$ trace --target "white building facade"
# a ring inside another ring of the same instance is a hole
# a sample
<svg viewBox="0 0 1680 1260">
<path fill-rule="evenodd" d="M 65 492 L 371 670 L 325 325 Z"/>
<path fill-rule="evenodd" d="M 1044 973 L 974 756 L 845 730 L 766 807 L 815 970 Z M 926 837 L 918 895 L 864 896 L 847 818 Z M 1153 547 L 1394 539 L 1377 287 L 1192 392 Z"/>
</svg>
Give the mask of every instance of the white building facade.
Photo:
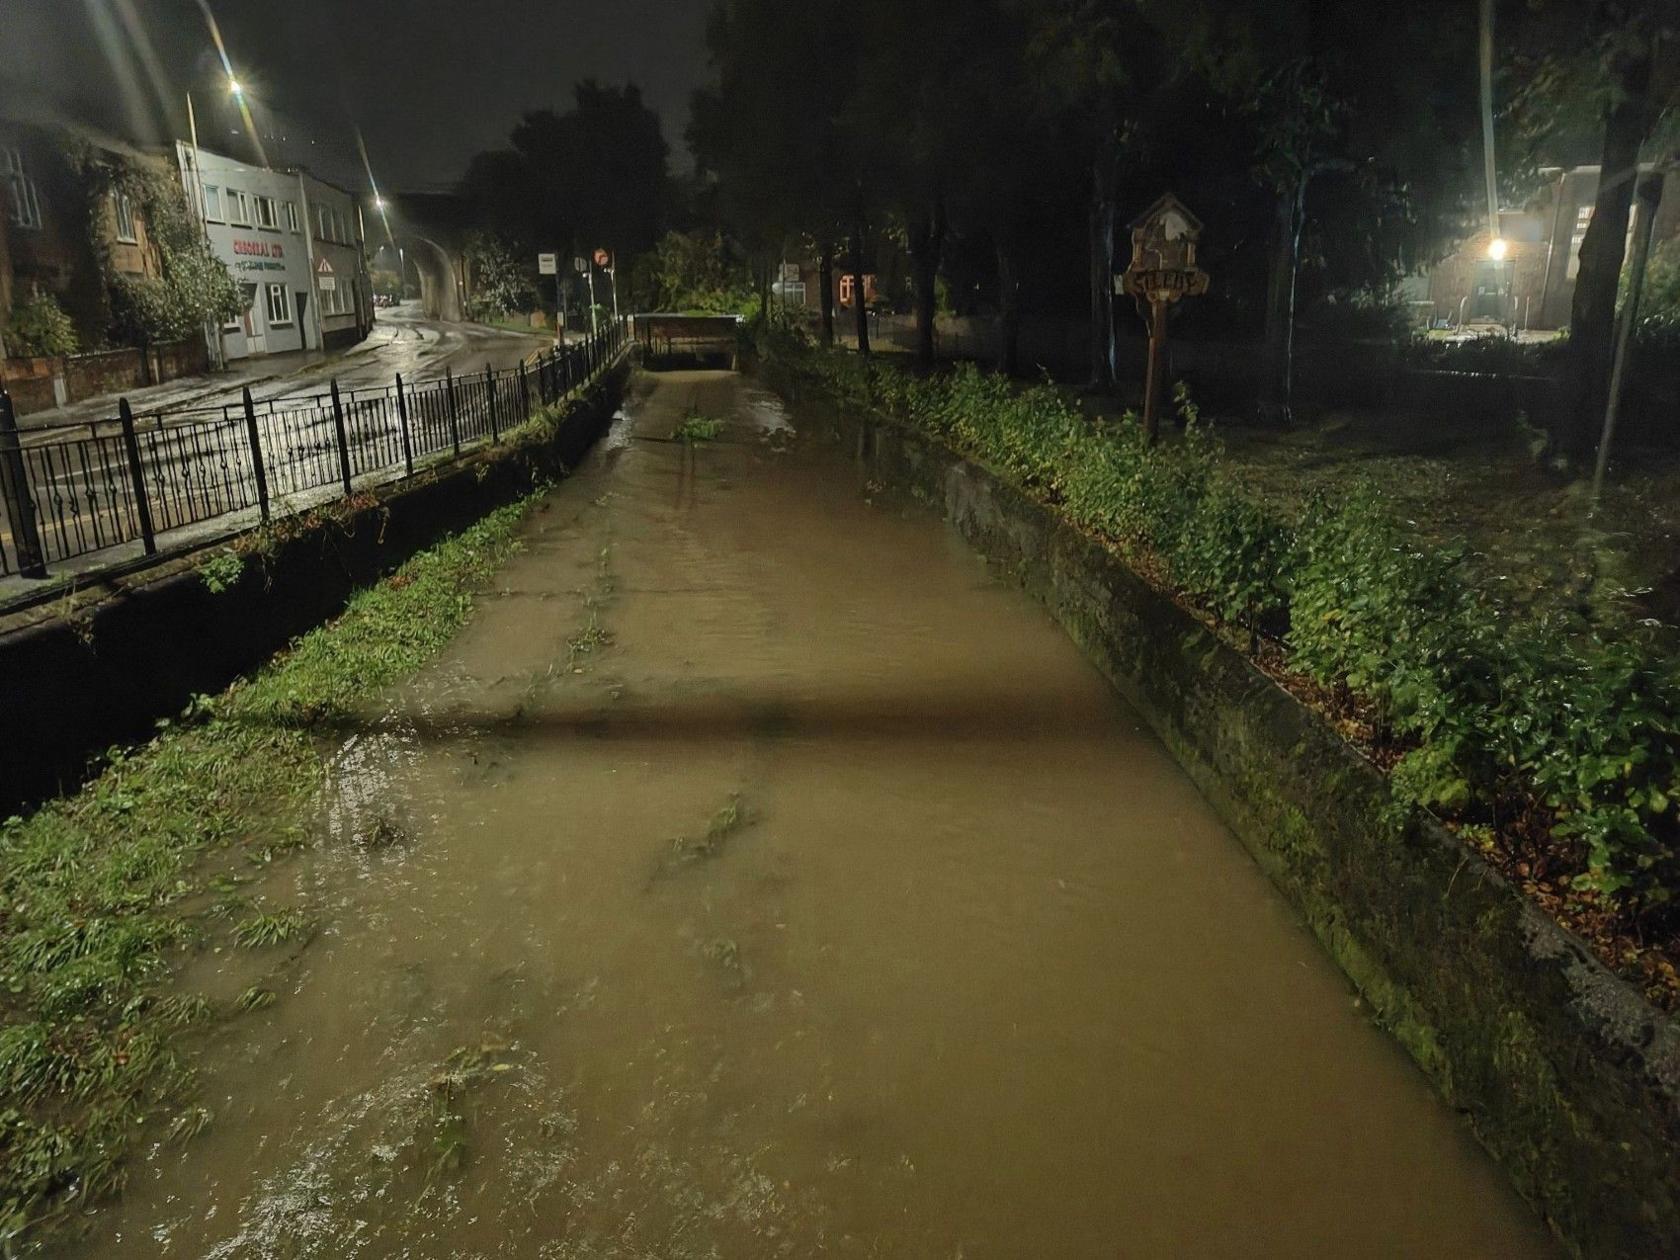
<svg viewBox="0 0 1680 1260">
<path fill-rule="evenodd" d="M 178 142 L 177 158 L 189 204 L 197 204 L 209 244 L 243 289 L 245 310 L 218 330 L 211 354 L 225 360 L 288 351 L 334 349 L 363 339 L 373 324 L 372 292 L 363 243 L 362 217 L 354 195 L 302 171 L 272 171 Z"/>
</svg>

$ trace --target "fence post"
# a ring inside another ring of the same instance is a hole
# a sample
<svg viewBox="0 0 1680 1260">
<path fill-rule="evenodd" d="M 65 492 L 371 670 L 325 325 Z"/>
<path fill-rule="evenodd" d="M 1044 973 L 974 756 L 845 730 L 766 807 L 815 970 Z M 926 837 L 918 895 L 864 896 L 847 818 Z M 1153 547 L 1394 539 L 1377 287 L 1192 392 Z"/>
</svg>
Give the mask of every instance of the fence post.
<svg viewBox="0 0 1680 1260">
<path fill-rule="evenodd" d="M 527 369 L 525 363 L 521 360 L 518 371 L 518 377 L 520 393 L 522 419 L 529 419 L 531 410 Z"/>
<path fill-rule="evenodd" d="M 452 442 L 453 456 L 458 459 L 460 453 L 460 442 L 456 393 L 451 370 L 446 367 L 446 387 L 450 433 Z"/>
<path fill-rule="evenodd" d="M 330 393 L 343 489 L 346 499 L 352 496 L 352 478 L 345 423 L 336 378 L 330 380 Z"/>
<path fill-rule="evenodd" d="M 155 532 L 146 491 L 142 462 L 135 429 L 133 413 L 128 401 L 125 397 L 119 400 L 119 415 L 123 442 L 130 468 L 133 490 L 145 554 L 149 556 L 156 553 Z"/>
<path fill-rule="evenodd" d="M 401 375 L 397 374 L 395 380 L 397 405 L 406 475 L 412 478 L 414 471 L 414 463 L 406 399 Z"/>
<path fill-rule="evenodd" d="M 244 415 L 259 503 L 261 519 L 266 522 L 270 519 L 270 508 L 265 466 L 252 396 L 248 386 L 242 389 Z"/>
<path fill-rule="evenodd" d="M 47 574 L 32 497 L 29 491 L 27 472 L 10 394 L 0 388 L 0 495 L 10 522 L 20 575 L 31 578 L 45 578 Z"/>
<path fill-rule="evenodd" d="M 486 369 L 486 380 L 488 413 L 493 442 L 499 442 L 499 431 L 496 398 L 496 383 L 491 365 L 487 362 Z"/>
</svg>

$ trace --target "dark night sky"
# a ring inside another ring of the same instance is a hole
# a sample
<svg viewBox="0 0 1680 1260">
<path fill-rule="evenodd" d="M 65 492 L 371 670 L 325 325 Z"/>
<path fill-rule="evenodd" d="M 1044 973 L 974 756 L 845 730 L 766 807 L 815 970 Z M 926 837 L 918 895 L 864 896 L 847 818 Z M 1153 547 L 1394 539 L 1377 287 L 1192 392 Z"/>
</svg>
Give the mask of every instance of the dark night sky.
<svg viewBox="0 0 1680 1260">
<path fill-rule="evenodd" d="M 301 161 L 334 179 L 361 184 L 351 125 L 360 124 L 380 186 L 396 191 L 452 184 L 474 152 L 501 144 L 524 109 L 570 106 L 573 82 L 589 76 L 607 83 L 636 82 L 661 117 L 676 168 L 688 164 L 682 140 L 691 90 L 707 77 L 704 25 L 712 0 L 209 0 L 235 68 L 256 101 L 259 131 L 273 135 L 271 161 Z M 75 114 L 93 114 L 109 130 L 155 141 L 185 127 L 183 91 L 193 85 L 202 143 L 245 157 L 219 82 L 218 64 L 198 0 L 0 0 L 0 107 L 12 112 L 33 100 L 46 99 Z M 147 58 L 135 29 L 149 37 L 155 56 Z"/>
</svg>

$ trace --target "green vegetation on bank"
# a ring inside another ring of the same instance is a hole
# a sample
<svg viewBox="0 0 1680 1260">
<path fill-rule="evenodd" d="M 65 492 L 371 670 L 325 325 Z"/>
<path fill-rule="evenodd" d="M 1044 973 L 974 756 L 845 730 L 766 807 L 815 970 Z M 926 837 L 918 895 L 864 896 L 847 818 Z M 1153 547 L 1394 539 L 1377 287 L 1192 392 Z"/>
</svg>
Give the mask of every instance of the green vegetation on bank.
<svg viewBox="0 0 1680 1260">
<path fill-rule="evenodd" d="M 324 764 L 310 728 L 423 665 L 465 623 L 478 588 L 517 547 L 516 530 L 541 490 L 410 559 L 390 578 L 356 595 L 339 619 L 301 637 L 271 665 L 213 699 L 201 698 L 142 749 L 112 752 L 107 770 L 83 790 L 0 826 L 0 1203 L 0 1250 L 120 1185 L 122 1158 L 141 1124 L 182 1106 L 192 1076 L 175 1044 L 178 1029 L 268 1004 L 273 995 L 255 988 L 222 1011 L 195 995 L 165 995 L 170 963 L 186 951 L 235 943 L 255 949 L 306 935 L 310 922 L 296 909 L 276 909 L 231 923 L 230 900 L 210 901 L 241 883 L 238 871 L 306 842 L 309 805 Z M 211 1121 L 201 1107 L 178 1114 L 175 1127 L 188 1133 Z"/>
<path fill-rule="evenodd" d="M 1680 881 L 1680 666 L 1663 649 L 1659 629 L 1616 607 L 1518 614 L 1470 577 L 1463 547 L 1425 543 L 1369 481 L 1316 497 L 1290 516 L 1248 490 L 1182 392 L 1185 437 L 1150 447 L 1135 422 L 1095 423 L 1053 386 L 1028 387 L 971 369 L 920 378 L 881 363 L 783 338 L 769 346 L 776 364 L 848 406 L 875 410 L 937 437 L 1046 502 L 1221 626 L 1338 719 L 1390 771 L 1399 798 L 1434 810 L 1658 999 L 1673 1006 Z"/>
</svg>

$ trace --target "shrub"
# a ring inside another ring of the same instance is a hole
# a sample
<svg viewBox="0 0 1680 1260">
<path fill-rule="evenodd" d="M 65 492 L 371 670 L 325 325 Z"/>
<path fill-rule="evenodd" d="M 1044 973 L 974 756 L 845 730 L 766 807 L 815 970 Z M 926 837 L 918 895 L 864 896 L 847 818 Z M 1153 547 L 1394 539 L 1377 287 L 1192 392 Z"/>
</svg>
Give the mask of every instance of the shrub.
<svg viewBox="0 0 1680 1260">
<path fill-rule="evenodd" d="M 38 356 L 62 356 L 74 354 L 79 347 L 79 341 L 72 321 L 52 295 L 37 288 L 28 296 L 14 303 L 5 331 L 8 353 L 19 357 Z"/>
</svg>

